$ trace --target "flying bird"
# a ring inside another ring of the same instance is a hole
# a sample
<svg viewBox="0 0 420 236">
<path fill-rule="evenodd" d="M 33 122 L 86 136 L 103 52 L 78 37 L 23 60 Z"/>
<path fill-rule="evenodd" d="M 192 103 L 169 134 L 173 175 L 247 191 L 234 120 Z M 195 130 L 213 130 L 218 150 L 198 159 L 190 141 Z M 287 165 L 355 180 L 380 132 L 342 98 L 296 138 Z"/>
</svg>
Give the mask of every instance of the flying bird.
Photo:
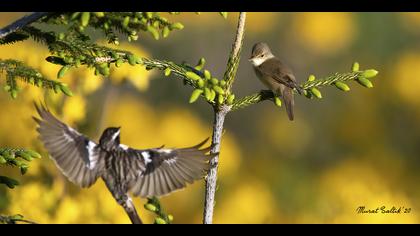
<svg viewBox="0 0 420 236">
<path fill-rule="evenodd" d="M 263 84 L 267 86 L 273 92 L 275 96 L 281 97 L 286 106 L 286 110 L 288 114 L 289 120 L 294 120 L 294 111 L 293 113 L 294 102 L 293 89 L 297 90 L 300 95 L 305 91 L 297 83 L 294 75 L 290 68 L 286 65 L 281 62 L 278 58 L 273 55 L 268 45 L 260 42 L 255 44 L 252 49 L 252 54 L 249 60 L 252 64 L 256 74 Z"/>
<path fill-rule="evenodd" d="M 33 117 L 38 125 L 37 130 L 40 138 L 59 170 L 72 182 L 81 187 L 87 188 L 94 184 L 98 178 L 102 178 L 111 193 L 119 205 L 123 207 L 133 223 L 142 223 L 129 196 L 129 191 L 135 196 L 146 197 L 161 196 L 186 187 L 187 183 L 191 183 L 204 177 L 210 168 L 209 161 L 217 154 L 205 154 L 210 151 L 210 147 L 201 149 L 208 139 L 192 147 L 184 148 L 166 148 L 162 147 L 147 149 L 135 149 L 120 143 L 120 127 L 110 127 L 104 130 L 98 144 L 94 141 L 62 122 L 52 115 L 48 109 L 43 106 L 39 107 L 35 104 L 36 109 L 40 117 Z"/>
</svg>

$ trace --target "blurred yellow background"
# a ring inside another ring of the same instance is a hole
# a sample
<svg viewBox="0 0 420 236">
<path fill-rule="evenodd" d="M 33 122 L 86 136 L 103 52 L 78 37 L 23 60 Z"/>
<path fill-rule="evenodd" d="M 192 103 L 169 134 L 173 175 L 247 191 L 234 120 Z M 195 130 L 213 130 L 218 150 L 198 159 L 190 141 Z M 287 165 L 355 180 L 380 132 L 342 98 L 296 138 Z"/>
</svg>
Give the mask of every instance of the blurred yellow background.
<svg viewBox="0 0 420 236">
<path fill-rule="evenodd" d="M 233 87 L 238 98 L 263 89 L 247 60 L 254 42 L 265 41 L 270 45 L 275 55 L 292 67 L 298 80 L 303 82 L 310 73 L 322 77 L 338 72 L 348 72 L 353 61 L 358 61 L 363 69 L 376 68 L 380 74 L 373 80 L 374 88 L 368 90 L 354 82 L 350 83 L 351 92 L 345 93 L 331 87 L 322 89 L 324 99 L 312 101 L 300 96 L 296 100 L 295 122 L 288 122 L 284 109 L 267 102 L 229 114 L 226 121 L 220 161 L 219 185 L 216 196 L 215 223 L 420 223 L 420 187 L 420 154 L 420 13 L 248 13 L 245 40 L 237 79 Z M 164 144 L 169 147 L 180 147 L 192 145 L 211 135 L 212 109 L 202 101 L 189 105 L 188 99 L 192 89 L 173 77 L 167 78 L 160 73 L 147 71 L 140 67 L 127 66 L 111 72 L 110 78 L 95 77 L 92 72 L 84 69 L 72 69 L 62 80 L 70 85 L 75 95 L 69 98 L 46 91 L 48 105 L 61 119 L 96 140 L 105 128 L 112 125 L 122 126 L 122 143 L 138 148 L 156 147 Z M 44 157 L 31 163 L 27 174 L 21 177 L 17 169 L 1 168 L 0 173 L 18 179 L 22 184 L 12 190 L 0 185 L 0 214 L 23 214 L 27 219 L 42 223 L 130 223 L 128 218 L 100 180 L 91 189 L 79 189 L 61 175 L 36 137 L 33 101 L 44 101 L 45 91 L 25 85 L 17 100 L 12 100 L 7 92 L 0 92 L 0 147 L 26 147 L 39 151 Z M 182 22 L 185 26 L 184 30 L 172 33 L 168 38 L 156 41 L 144 33 L 135 44 L 122 43 L 120 47 L 143 56 L 193 64 L 201 57 L 206 57 L 206 67 L 218 78 L 222 77 L 234 35 L 238 13 L 230 13 L 227 20 L 215 13 L 183 13 L 168 19 Z M 161 198 L 165 210 L 174 215 L 174 223 L 200 223 L 202 218 L 204 181 L 199 181 L 185 189 Z M 29 41 L 1 47 L 1 59 L 12 58 L 22 60 L 54 80 L 60 67 L 46 62 L 48 51 L 43 45 Z M 391 214 L 356 214 L 358 206 L 374 209 L 382 206 L 411 208 L 411 213 Z M 143 209 L 144 199 L 135 198 L 135 203 L 143 220 L 149 223 L 153 222 L 153 215 Z M 20 17 L 22 13 L 0 13 L 0 28 Z"/>
</svg>

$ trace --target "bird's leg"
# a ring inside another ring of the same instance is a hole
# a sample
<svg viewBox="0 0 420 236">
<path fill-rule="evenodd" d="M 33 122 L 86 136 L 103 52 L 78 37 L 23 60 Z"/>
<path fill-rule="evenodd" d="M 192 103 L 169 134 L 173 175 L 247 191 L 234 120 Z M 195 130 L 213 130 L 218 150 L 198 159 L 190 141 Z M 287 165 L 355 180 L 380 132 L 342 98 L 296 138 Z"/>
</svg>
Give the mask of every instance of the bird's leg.
<svg viewBox="0 0 420 236">
<path fill-rule="evenodd" d="M 136 209 L 131 199 L 131 198 L 126 195 L 124 195 L 116 199 L 119 205 L 121 205 L 124 209 L 126 213 L 129 217 L 132 223 L 135 224 L 142 224 L 142 222 L 140 218 L 137 213 Z"/>
</svg>

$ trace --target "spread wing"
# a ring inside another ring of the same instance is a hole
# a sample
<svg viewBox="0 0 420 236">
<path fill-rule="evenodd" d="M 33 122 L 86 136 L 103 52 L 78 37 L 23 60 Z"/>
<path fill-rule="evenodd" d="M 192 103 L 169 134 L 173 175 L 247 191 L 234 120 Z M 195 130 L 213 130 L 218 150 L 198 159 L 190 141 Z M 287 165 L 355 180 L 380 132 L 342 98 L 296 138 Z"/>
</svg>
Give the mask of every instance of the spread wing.
<svg viewBox="0 0 420 236">
<path fill-rule="evenodd" d="M 187 183 L 193 183 L 193 181 L 203 178 L 206 174 L 210 167 L 209 161 L 217 154 L 205 154 L 210 151 L 210 147 L 199 150 L 206 143 L 207 139 L 197 145 L 192 147 L 179 149 L 170 149 L 160 148 L 140 150 L 126 148 L 125 152 L 130 153 L 135 163 L 131 163 L 130 165 L 137 168 L 139 173 L 133 181 L 131 181 L 129 188 L 135 196 L 145 197 L 166 195 L 173 191 L 186 187 Z"/>
<path fill-rule="evenodd" d="M 35 104 L 37 110 L 40 118 L 33 117 L 38 125 L 37 131 L 39 132 L 39 137 L 60 171 L 72 182 L 82 187 L 89 187 L 96 181 L 99 176 L 103 166 L 101 155 L 103 154 L 97 144 L 75 130 L 60 121 L 56 118 L 43 106 L 39 107 Z"/>
</svg>

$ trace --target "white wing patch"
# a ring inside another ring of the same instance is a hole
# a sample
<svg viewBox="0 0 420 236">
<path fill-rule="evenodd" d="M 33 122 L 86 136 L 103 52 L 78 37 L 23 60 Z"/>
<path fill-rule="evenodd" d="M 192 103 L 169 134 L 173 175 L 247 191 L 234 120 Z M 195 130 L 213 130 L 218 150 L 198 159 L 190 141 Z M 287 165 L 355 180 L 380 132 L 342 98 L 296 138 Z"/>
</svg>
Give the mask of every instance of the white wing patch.
<svg viewBox="0 0 420 236">
<path fill-rule="evenodd" d="M 129 147 L 126 145 L 122 144 L 118 145 L 124 150 L 128 150 Z"/>
<path fill-rule="evenodd" d="M 141 154 L 143 157 L 146 165 L 151 162 L 152 162 L 151 158 L 150 158 L 151 156 L 149 152 L 147 151 L 142 151 Z"/>
<path fill-rule="evenodd" d="M 94 142 L 90 141 L 89 141 L 87 146 L 86 147 L 88 151 L 89 163 L 87 165 L 88 168 L 92 170 L 96 165 L 98 161 L 98 153 L 96 152 L 95 151 L 96 144 Z"/>
<path fill-rule="evenodd" d="M 160 151 L 166 154 L 169 154 L 173 151 L 170 149 L 161 149 Z"/>
</svg>

